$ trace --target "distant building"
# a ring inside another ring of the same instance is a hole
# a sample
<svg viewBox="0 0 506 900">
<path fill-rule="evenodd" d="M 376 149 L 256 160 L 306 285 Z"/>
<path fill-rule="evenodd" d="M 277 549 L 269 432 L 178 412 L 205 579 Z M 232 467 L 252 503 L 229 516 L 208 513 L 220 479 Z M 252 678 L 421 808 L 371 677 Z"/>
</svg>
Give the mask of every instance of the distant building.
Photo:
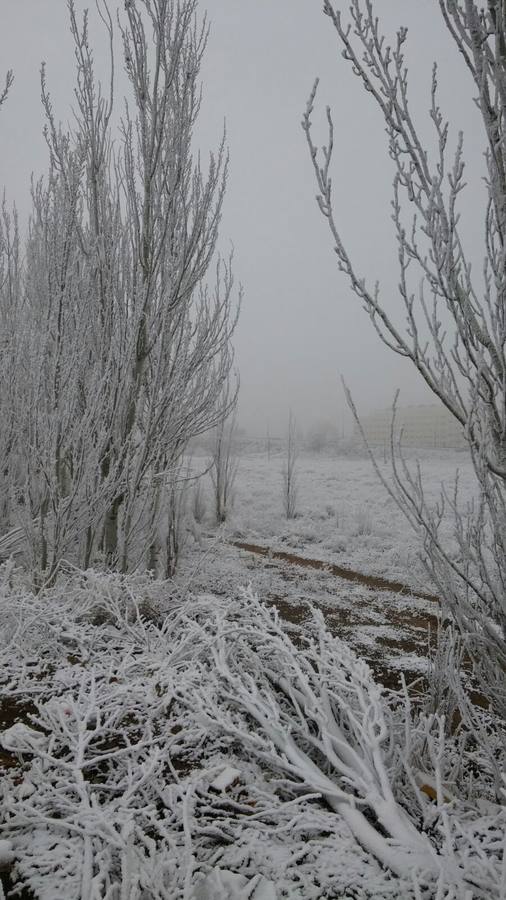
<svg viewBox="0 0 506 900">
<path fill-rule="evenodd" d="M 464 448 L 466 444 L 462 428 L 457 421 L 446 409 L 442 404 L 418 405 L 399 407 L 396 414 L 396 435 L 402 427 L 402 445 L 406 447 L 433 448 Z M 361 417 L 361 423 L 368 442 L 372 446 L 383 446 L 390 443 L 392 409 L 386 409 Z M 354 436 L 357 440 L 361 441 L 360 432 L 355 424 Z"/>
</svg>

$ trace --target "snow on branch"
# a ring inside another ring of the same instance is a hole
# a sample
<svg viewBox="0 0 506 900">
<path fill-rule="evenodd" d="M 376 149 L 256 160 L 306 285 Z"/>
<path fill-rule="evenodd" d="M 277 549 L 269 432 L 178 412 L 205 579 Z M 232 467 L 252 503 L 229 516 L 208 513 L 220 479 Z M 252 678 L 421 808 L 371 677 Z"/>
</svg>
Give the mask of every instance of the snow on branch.
<svg viewBox="0 0 506 900">
<path fill-rule="evenodd" d="M 37 596 L 25 591 L 22 572 L 2 566 L 0 588 L 6 626 L 1 645 L 4 681 L 0 746 L 13 765 L 1 780 L 1 828 L 14 860 L 13 874 L 44 900 L 60 896 L 75 900 L 129 897 L 192 900 L 226 890 L 232 899 L 290 896 L 302 900 L 317 900 L 330 883 L 344 892 L 367 877 L 379 897 L 417 900 L 421 897 L 498 897 L 504 856 L 505 809 L 490 801 L 468 804 L 453 758 L 463 749 L 447 735 L 442 717 L 416 715 L 407 699 L 388 694 L 375 683 L 367 665 L 327 631 L 317 612 L 302 644 L 296 647 L 273 610 L 267 609 L 249 589 L 233 598 L 169 596 L 169 582 L 74 571 Z"/>
<path fill-rule="evenodd" d="M 241 600 L 232 606 L 209 609 L 208 636 L 196 673 L 196 680 L 182 694 L 208 728 L 225 732 L 270 769 L 283 776 L 292 793 L 300 790 L 317 792 L 331 809 L 342 817 L 359 843 L 401 878 L 417 872 L 420 882 L 450 883 L 469 890 L 464 863 L 451 855 L 443 856 L 396 799 L 393 780 L 395 753 L 391 743 L 394 731 L 391 708 L 365 662 L 357 658 L 345 643 L 327 633 L 320 613 L 315 611 L 312 636 L 304 648 L 296 649 L 275 614 L 262 605 L 250 591 L 244 591 Z M 437 715 L 419 724 L 426 738 L 433 743 L 432 733 L 442 731 Z M 441 757 L 433 757 L 435 780 L 441 782 Z M 438 798 L 444 806 L 444 792 L 440 784 Z"/>
</svg>

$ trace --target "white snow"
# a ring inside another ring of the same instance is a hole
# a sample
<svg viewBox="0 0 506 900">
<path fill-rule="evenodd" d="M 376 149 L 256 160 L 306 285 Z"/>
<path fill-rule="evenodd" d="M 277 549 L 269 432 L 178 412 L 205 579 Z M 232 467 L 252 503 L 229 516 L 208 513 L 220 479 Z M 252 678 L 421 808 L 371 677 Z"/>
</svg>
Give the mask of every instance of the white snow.
<svg viewBox="0 0 506 900">
<path fill-rule="evenodd" d="M 260 875 L 250 879 L 227 870 L 216 868 L 197 887 L 195 893 L 195 900 L 277 900 L 277 894 L 274 884 Z"/>
<path fill-rule="evenodd" d="M 214 778 L 210 783 L 210 787 L 218 791 L 223 791 L 235 783 L 240 778 L 241 774 L 240 770 L 237 769 L 230 766 L 226 766 L 221 773 Z"/>
<path fill-rule="evenodd" d="M 11 841 L 4 839 L 0 839 L 0 870 L 8 868 L 12 864 L 14 857 L 13 845 Z"/>
<path fill-rule="evenodd" d="M 273 549 L 290 550 L 365 573 L 402 581 L 416 588 L 427 588 L 425 571 L 418 561 L 419 544 L 401 512 L 382 486 L 368 458 L 356 457 L 300 454 L 297 460 L 298 501 L 296 519 L 288 520 L 284 517 L 282 505 L 282 455 L 272 456 L 269 461 L 264 453 L 242 453 L 235 484 L 235 502 L 226 529 L 231 536 L 268 545 Z M 472 498 L 475 482 L 470 458 L 462 451 L 423 451 L 421 463 L 428 502 L 437 502 L 442 484 L 451 489 L 458 467 L 462 503 Z M 451 539 L 452 521 L 449 517 L 443 527 L 445 537 Z M 379 462 L 387 477 L 390 471 L 390 463 Z M 415 465 L 415 451 L 408 454 L 408 463 Z"/>
<path fill-rule="evenodd" d="M 43 745 L 48 741 L 46 735 L 30 727 L 23 723 L 19 722 L 11 726 L 11 727 L 0 733 L 0 744 L 4 749 L 18 752 L 19 753 L 32 753 L 34 749 Z"/>
<path fill-rule="evenodd" d="M 349 794 L 365 796 L 384 826 L 396 831 L 390 861 L 404 865 L 408 831 L 414 847 L 419 828 L 435 851 L 441 879 L 426 889 L 441 897 L 464 897 L 465 872 L 481 886 L 475 897 L 498 900 L 506 822 L 504 809 L 497 805 L 478 751 L 472 751 L 472 779 L 462 778 L 468 752 L 450 739 L 440 745 L 430 720 L 418 719 L 411 733 L 412 781 L 404 777 L 406 725 L 373 684 L 368 667 L 354 663 L 350 646 L 374 665 L 418 672 L 426 668 L 427 616 L 434 616 L 435 604 L 406 594 L 368 589 L 331 574 L 239 550 L 231 541 L 239 539 L 403 581 L 428 590 L 415 554 L 420 550 L 399 513 L 390 506 L 364 460 L 301 457 L 299 461 L 300 516 L 289 523 L 282 515 L 280 459 L 248 454 L 240 462 L 233 515 L 221 530 L 213 526 L 210 505 L 203 527 L 205 551 L 188 541 L 177 577 L 167 582 L 152 581 L 139 573 L 128 578 L 94 572 L 66 576 L 43 596 L 29 594 L 23 574 L 13 571 L 0 585 L 3 616 L 0 637 L 4 697 L 35 703 L 38 713 L 1 731 L 0 743 L 14 764 L 0 771 L 0 828 L 16 859 L 16 870 L 40 900 L 115 895 L 177 900 L 320 900 L 324 897 L 356 897 L 362 900 L 416 900 L 424 895 L 423 882 L 395 875 L 356 839 L 361 828 L 384 849 L 381 829 L 350 813 Z M 277 605 L 294 646 L 277 632 L 273 617 L 263 613 L 261 630 L 252 592 L 240 589 L 248 583 L 269 606 Z M 453 469 L 455 457 L 426 458 L 434 497 L 438 482 Z M 448 804 L 441 809 L 419 789 L 421 776 L 430 787 L 437 783 L 433 768 L 437 763 Z M 153 607 L 163 628 L 126 614 L 132 605 Z M 290 657 L 309 635 L 319 650 L 310 663 Z M 322 637 L 312 612 L 320 609 L 327 626 L 343 643 Z M 329 718 L 321 692 L 324 683 L 335 712 Z M 325 659 L 327 668 L 318 685 L 311 680 Z M 96 609 L 106 612 L 105 624 L 94 624 Z M 367 509 L 372 529 L 354 510 Z M 344 797 L 349 824 L 338 808 Z M 361 679 L 359 693 L 353 694 L 354 677 Z M 335 806 L 321 801 L 326 791 Z M 346 675 L 346 659 L 356 675 Z M 431 754 L 417 759 L 427 745 Z"/>
</svg>

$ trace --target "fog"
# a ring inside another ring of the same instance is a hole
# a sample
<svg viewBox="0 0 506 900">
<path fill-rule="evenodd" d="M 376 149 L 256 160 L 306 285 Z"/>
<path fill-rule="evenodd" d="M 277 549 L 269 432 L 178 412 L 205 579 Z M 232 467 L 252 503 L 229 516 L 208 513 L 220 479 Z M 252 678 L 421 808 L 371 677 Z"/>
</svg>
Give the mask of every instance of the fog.
<svg viewBox="0 0 506 900">
<path fill-rule="evenodd" d="M 334 193 L 339 223 L 358 271 L 371 281 L 379 278 L 386 307 L 403 320 L 396 288 L 396 251 L 390 214 L 392 170 L 380 115 L 340 55 L 338 40 L 318 0 L 207 0 L 211 32 L 203 73 L 203 104 L 196 142 L 203 155 L 218 144 L 225 119 L 232 163 L 221 230 L 221 251 L 227 253 L 233 244 L 235 276 L 245 289 L 242 310 L 234 341 L 241 382 L 239 420 L 255 434 L 282 432 L 290 407 L 303 427 L 321 419 L 330 419 L 340 427 L 349 420 L 340 383 L 343 374 L 361 411 L 387 406 L 399 386 L 403 403 L 431 401 L 418 374 L 380 344 L 367 316 L 337 268 L 331 240 L 316 203 L 313 172 L 300 121 L 315 75 L 321 78 L 315 127 L 322 143 L 325 139 L 324 105 L 332 105 L 336 126 Z M 3 0 L 0 42 L 1 70 L 15 70 L 15 85 L 2 112 L 0 132 L 0 181 L 4 183 L 8 200 L 16 200 L 23 222 L 29 211 L 29 179 L 45 172 L 47 153 L 42 134 L 39 69 L 45 59 L 55 115 L 65 121 L 71 117 L 73 54 L 64 0 Z M 432 61 L 439 60 L 442 110 L 451 117 L 453 142 L 460 127 L 465 131 L 471 184 L 462 204 L 468 215 L 477 203 L 482 146 L 473 144 L 474 113 L 467 72 L 441 22 L 436 0 L 382 0 L 381 11 L 389 35 L 402 23 L 410 28 L 407 56 L 412 62 L 412 105 L 426 135 L 431 136 L 428 114 Z M 91 30 L 99 71 L 107 72 L 106 43 L 95 12 L 91 13 Z M 466 236 L 472 252 L 480 246 L 482 217 L 469 215 Z"/>
</svg>

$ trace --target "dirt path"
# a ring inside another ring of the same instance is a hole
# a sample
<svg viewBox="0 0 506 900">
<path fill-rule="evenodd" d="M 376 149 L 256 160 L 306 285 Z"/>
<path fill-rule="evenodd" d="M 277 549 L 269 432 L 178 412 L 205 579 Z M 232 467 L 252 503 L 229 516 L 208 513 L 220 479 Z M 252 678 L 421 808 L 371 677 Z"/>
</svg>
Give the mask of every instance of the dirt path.
<svg viewBox="0 0 506 900">
<path fill-rule="evenodd" d="M 432 594 L 419 592 L 402 583 L 375 576 L 367 575 L 320 560 L 303 557 L 282 551 L 276 551 L 264 546 L 240 541 L 232 541 L 231 543 L 238 548 L 252 553 L 303 567 L 323 571 L 348 581 L 360 584 L 368 588 L 406 595 L 433 602 L 439 603 L 439 598 Z"/>
<path fill-rule="evenodd" d="M 427 688 L 426 676 L 416 663 L 427 660 L 429 645 L 434 647 L 440 624 L 439 610 L 431 612 L 418 605 L 397 607 L 380 595 L 383 592 L 438 604 L 440 599 L 434 595 L 416 591 L 401 583 L 363 574 L 315 559 L 301 557 L 292 553 L 272 550 L 268 547 L 234 540 L 236 547 L 257 556 L 291 566 L 320 571 L 367 588 L 370 593 L 367 597 L 355 597 L 349 606 L 338 608 L 313 598 L 294 603 L 282 595 L 271 596 L 268 601 L 286 622 L 297 627 L 303 627 L 305 621 L 309 619 L 312 606 L 320 610 L 331 633 L 346 640 L 369 664 L 376 679 L 386 687 L 397 691 L 400 685 L 400 671 L 404 675 L 407 685 L 413 687 L 416 694 L 422 694 Z M 379 624 L 389 628 L 390 634 L 378 634 L 375 646 L 367 645 L 360 646 L 359 635 L 363 632 L 373 633 Z M 479 707 L 488 708 L 488 703 L 482 694 L 468 685 L 468 694 L 472 702 Z M 404 657 L 404 664 L 399 668 L 395 663 L 396 658 Z M 408 657 L 413 659 L 412 665 L 405 665 Z"/>
<path fill-rule="evenodd" d="M 301 557 L 289 552 L 272 550 L 267 547 L 243 541 L 232 541 L 237 548 L 270 561 L 287 565 L 288 573 L 291 567 L 300 567 L 304 570 L 315 570 L 367 588 L 367 596 L 353 597 L 349 605 L 340 608 L 312 598 L 293 603 L 279 592 L 269 600 L 285 621 L 299 628 L 310 616 L 311 606 L 320 609 L 330 632 L 350 643 L 368 662 L 378 680 L 388 688 L 399 689 L 401 668 L 408 684 L 420 683 L 422 664 L 427 658 L 429 643 L 434 644 L 439 625 L 438 608 L 433 612 L 420 608 L 420 603 L 414 603 L 412 609 L 406 602 L 400 607 L 385 597 L 385 591 L 404 599 L 413 598 L 435 604 L 440 602 L 434 594 L 418 592 L 399 582 L 367 575 L 316 559 Z M 378 634 L 371 643 L 361 643 L 361 638 L 368 638 Z M 395 666 L 395 659 L 403 657 L 403 667 Z M 406 665 L 406 659 L 409 655 L 413 660 L 412 665 Z"/>
</svg>

